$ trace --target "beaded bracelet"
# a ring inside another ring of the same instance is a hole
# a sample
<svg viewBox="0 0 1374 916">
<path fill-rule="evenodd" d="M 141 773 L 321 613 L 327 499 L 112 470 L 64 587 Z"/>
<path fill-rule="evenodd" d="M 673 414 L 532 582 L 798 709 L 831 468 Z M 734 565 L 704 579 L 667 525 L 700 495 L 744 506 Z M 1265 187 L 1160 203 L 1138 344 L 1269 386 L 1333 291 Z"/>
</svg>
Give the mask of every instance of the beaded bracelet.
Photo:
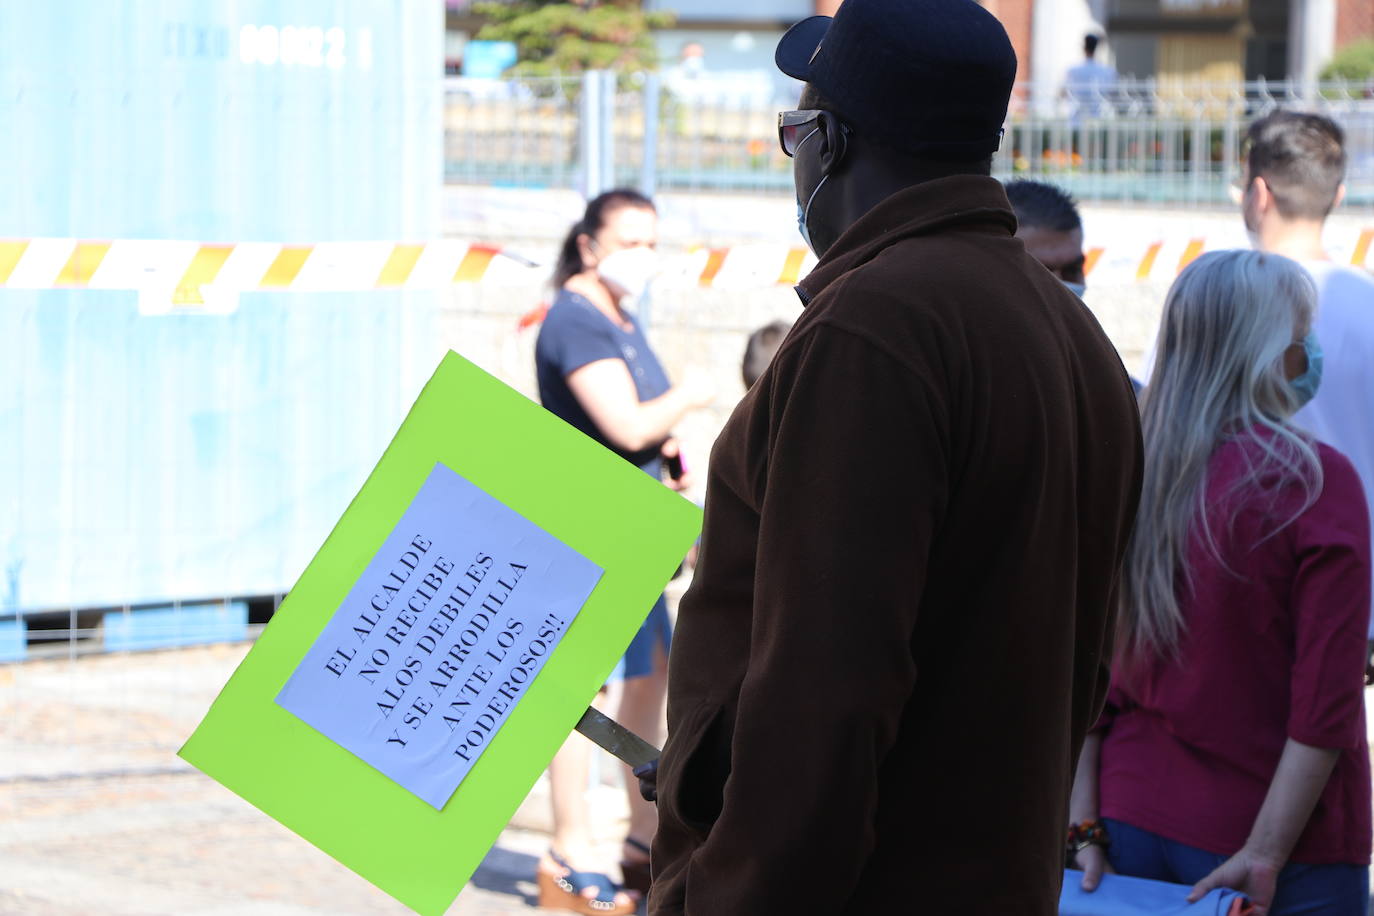
<svg viewBox="0 0 1374 916">
<path fill-rule="evenodd" d="M 1086 820 L 1078 824 L 1070 825 L 1067 831 L 1066 844 L 1067 851 L 1071 854 L 1080 851 L 1090 845 L 1096 845 L 1105 848 L 1110 846 L 1110 838 L 1104 824 L 1098 820 Z"/>
</svg>

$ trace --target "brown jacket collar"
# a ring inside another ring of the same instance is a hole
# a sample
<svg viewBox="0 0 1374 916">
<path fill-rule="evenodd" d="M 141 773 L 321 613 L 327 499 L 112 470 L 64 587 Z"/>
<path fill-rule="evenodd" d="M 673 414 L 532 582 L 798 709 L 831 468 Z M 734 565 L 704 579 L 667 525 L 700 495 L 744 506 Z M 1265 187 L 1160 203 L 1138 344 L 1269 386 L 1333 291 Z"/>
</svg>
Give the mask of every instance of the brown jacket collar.
<svg viewBox="0 0 1374 916">
<path fill-rule="evenodd" d="M 1001 183 L 991 177 L 974 175 L 961 175 L 924 182 L 904 189 L 881 202 L 848 228 L 815 267 L 795 288 L 805 306 L 835 279 L 872 259 L 884 249 L 901 240 L 955 227 L 969 228 L 997 234 L 1014 235 L 1017 223 Z"/>
</svg>

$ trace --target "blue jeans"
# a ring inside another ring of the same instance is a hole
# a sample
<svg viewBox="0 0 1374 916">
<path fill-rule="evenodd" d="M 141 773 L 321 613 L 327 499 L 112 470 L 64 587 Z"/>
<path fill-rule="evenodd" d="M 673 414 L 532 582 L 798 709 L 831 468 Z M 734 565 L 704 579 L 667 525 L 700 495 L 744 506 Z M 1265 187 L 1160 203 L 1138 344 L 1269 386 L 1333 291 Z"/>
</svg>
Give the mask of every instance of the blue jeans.
<svg viewBox="0 0 1374 916">
<path fill-rule="evenodd" d="M 609 677 L 609 681 L 628 680 L 653 674 L 655 650 L 661 645 L 666 656 L 671 644 L 672 628 L 665 597 L 660 594 L 646 619 L 634 636 L 626 652 Z"/>
<path fill-rule="evenodd" d="M 1313 865 L 1290 863 L 1280 871 L 1270 916 L 1366 916 L 1369 897 L 1369 867 L 1345 864 Z M 1111 840 L 1107 859 L 1120 874 L 1192 886 L 1229 858 L 1169 840 L 1121 821 L 1104 818 Z"/>
</svg>

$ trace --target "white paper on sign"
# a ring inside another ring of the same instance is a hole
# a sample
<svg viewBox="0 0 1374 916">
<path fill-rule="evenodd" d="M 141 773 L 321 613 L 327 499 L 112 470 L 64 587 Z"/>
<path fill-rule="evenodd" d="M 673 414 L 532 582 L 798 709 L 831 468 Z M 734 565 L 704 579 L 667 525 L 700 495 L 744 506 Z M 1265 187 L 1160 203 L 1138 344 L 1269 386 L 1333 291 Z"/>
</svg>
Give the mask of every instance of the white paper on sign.
<svg viewBox="0 0 1374 916">
<path fill-rule="evenodd" d="M 600 579 L 603 569 L 439 462 L 435 466 L 398 523 L 278 695 L 275 702 L 434 807 L 441 810 L 523 696 Z"/>
</svg>

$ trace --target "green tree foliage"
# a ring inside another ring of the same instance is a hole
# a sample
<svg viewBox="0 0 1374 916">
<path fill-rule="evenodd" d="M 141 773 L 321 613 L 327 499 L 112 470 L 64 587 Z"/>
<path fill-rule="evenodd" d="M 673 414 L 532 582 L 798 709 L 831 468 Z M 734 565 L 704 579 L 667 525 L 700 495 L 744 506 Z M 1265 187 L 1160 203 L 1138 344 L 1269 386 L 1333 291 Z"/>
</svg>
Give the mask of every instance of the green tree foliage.
<svg viewBox="0 0 1374 916">
<path fill-rule="evenodd" d="M 1367 39 L 1353 43 L 1341 49 L 1321 71 L 1320 76 L 1322 80 L 1340 81 L 1361 81 L 1374 79 L 1374 39 Z"/>
<path fill-rule="evenodd" d="M 656 69 L 659 59 L 650 29 L 670 26 L 674 20 L 672 13 L 644 11 L 641 0 L 579 0 L 571 2 L 546 2 L 542 0 L 506 0 L 474 4 L 473 10 L 486 20 L 476 37 L 482 40 L 514 41 L 518 50 L 518 61 L 511 73 L 530 76 L 572 75 L 591 69 L 607 69 L 627 73 Z"/>
</svg>

